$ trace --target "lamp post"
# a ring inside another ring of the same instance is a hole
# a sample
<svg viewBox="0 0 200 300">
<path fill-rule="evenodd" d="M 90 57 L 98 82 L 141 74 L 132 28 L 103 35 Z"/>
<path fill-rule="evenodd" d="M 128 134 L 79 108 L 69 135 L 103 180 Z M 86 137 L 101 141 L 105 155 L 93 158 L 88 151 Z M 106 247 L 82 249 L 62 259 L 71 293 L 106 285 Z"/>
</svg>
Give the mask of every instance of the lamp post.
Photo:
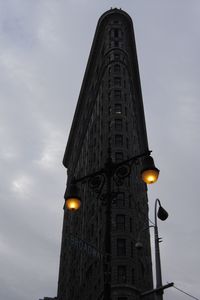
<svg viewBox="0 0 200 300">
<path fill-rule="evenodd" d="M 81 205 L 81 200 L 77 184 L 83 182 L 90 181 L 90 186 L 101 194 L 103 187 L 106 181 L 106 193 L 101 195 L 101 199 L 106 206 L 105 236 L 104 245 L 105 252 L 104 261 L 104 300 L 111 300 L 111 206 L 113 198 L 115 198 L 118 193 L 111 191 L 111 184 L 112 178 L 116 184 L 120 185 L 123 180 L 130 175 L 131 168 L 133 163 L 142 158 L 142 165 L 141 178 L 146 184 L 151 184 L 157 181 L 159 174 L 159 170 L 155 167 L 153 159 L 150 155 L 152 151 L 147 151 L 122 162 L 118 163 L 113 163 L 110 152 L 110 147 L 108 150 L 108 158 L 105 164 L 104 168 L 80 178 L 73 178 L 70 185 L 67 188 L 64 196 L 65 200 L 65 205 L 67 209 L 73 212 L 79 209 Z"/>
<path fill-rule="evenodd" d="M 159 246 L 160 240 L 158 232 L 157 218 L 158 218 L 163 221 L 165 221 L 168 217 L 168 212 L 162 207 L 159 199 L 155 199 L 154 216 L 154 225 L 151 225 L 141 230 L 143 231 L 153 227 L 154 228 L 154 232 L 155 252 L 155 258 L 156 278 L 156 288 L 152 290 L 141 293 L 140 296 L 143 297 L 153 293 L 155 293 L 156 297 L 156 300 L 163 300 L 163 290 L 174 285 L 171 283 L 164 285 L 162 283 L 161 263 L 160 256 L 160 250 Z M 141 249 L 143 246 L 139 238 L 138 240 L 139 241 L 135 244 L 136 248 Z M 157 205 L 159 205 L 159 208 L 157 208 Z M 139 237 L 140 238 L 140 234 L 141 232 L 140 230 Z"/>
<path fill-rule="evenodd" d="M 157 221 L 157 217 L 161 220 L 163 221 L 167 219 L 168 218 L 168 214 L 166 210 L 162 207 L 159 199 L 156 199 L 155 204 L 155 211 L 154 209 L 155 215 L 155 223 L 154 228 L 155 246 L 155 256 L 156 274 L 156 287 L 158 290 L 161 286 L 162 288 L 162 276 L 161 269 L 160 250 L 159 246 L 160 238 L 159 240 Z M 162 289 L 156 293 L 157 300 L 162 300 L 163 298 L 163 291 Z M 157 204 L 159 204 L 159 208 L 157 211 Z"/>
</svg>

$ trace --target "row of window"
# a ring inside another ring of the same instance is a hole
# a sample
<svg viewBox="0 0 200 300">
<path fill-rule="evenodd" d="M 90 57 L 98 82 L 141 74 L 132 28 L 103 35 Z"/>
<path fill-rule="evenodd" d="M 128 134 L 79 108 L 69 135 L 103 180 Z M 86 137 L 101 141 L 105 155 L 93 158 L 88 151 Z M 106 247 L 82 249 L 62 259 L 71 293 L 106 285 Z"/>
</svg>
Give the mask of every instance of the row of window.
<svg viewBox="0 0 200 300">
<path fill-rule="evenodd" d="M 124 283 L 128 283 L 126 282 L 130 281 L 130 278 L 128 281 L 127 274 L 127 266 L 125 265 L 118 265 L 117 268 L 117 283 L 121 284 Z M 93 268 L 93 265 L 91 265 L 86 272 L 86 279 L 87 281 L 91 279 L 92 278 L 93 270 L 94 272 Z M 131 282 L 133 284 L 135 284 L 135 271 L 133 267 L 131 270 Z"/>
<path fill-rule="evenodd" d="M 119 47 L 123 45 L 122 40 L 123 35 L 123 31 L 121 29 L 117 28 L 112 28 L 109 33 L 110 43 L 109 41 L 109 46 Z"/>
<path fill-rule="evenodd" d="M 114 64 L 114 73 L 120 73 L 121 72 L 121 68 L 120 64 Z M 111 71 L 111 66 L 109 69 L 109 74 Z"/>
<path fill-rule="evenodd" d="M 114 86 L 119 87 L 123 86 L 122 85 L 122 81 L 121 77 L 114 77 L 113 82 Z M 111 85 L 111 80 L 108 80 L 108 86 L 110 89 Z M 126 82 L 124 79 L 123 84 L 124 89 L 126 86 Z"/>
<path fill-rule="evenodd" d="M 117 53 L 115 53 L 110 56 L 109 57 L 109 62 L 113 61 L 111 60 L 118 61 L 119 61 L 121 57 L 121 55 Z M 116 74 L 119 74 L 121 71 L 122 70 L 120 64 L 115 64 L 114 67 L 114 69 L 113 69 Z M 98 76 L 100 69 L 99 71 L 100 67 L 99 67 L 100 65 L 100 64 L 96 66 L 96 73 Z M 110 75 L 111 71 L 111 65 L 108 69 L 108 72 Z M 105 49 L 104 48 L 106 47 L 103 47 L 102 50 L 102 55 L 105 54 L 103 53 Z M 123 68 L 123 72 L 125 73 L 125 68 Z"/>
<path fill-rule="evenodd" d="M 129 147 L 129 141 L 127 137 L 126 139 L 122 136 L 124 135 L 118 134 L 116 134 L 115 137 L 115 146 L 120 147 L 122 147 L 124 144 L 124 139 L 126 142 L 126 146 L 128 150 Z"/>
<path fill-rule="evenodd" d="M 123 30 L 122 32 L 121 28 L 112 28 L 109 32 L 110 39 L 111 38 L 119 38 L 123 36 Z"/>
<path fill-rule="evenodd" d="M 125 145 L 128 150 L 129 148 L 129 139 L 124 137 L 122 134 L 116 134 L 114 137 L 114 143 L 116 147 L 122 148 L 123 145 Z M 96 162 L 96 160 L 102 159 L 103 155 L 103 151 L 100 151 L 100 153 L 97 149 L 97 151 L 92 153 L 90 154 L 92 155 L 88 156 L 89 160 L 89 164 L 91 164 L 91 160 L 94 162 Z M 122 151 L 119 151 L 115 152 L 115 162 L 119 162 L 123 160 L 124 159 L 124 155 Z M 96 146 L 97 148 L 97 139 L 95 138 L 94 137 L 93 144 L 91 144 L 92 149 L 94 149 Z M 114 128 L 118 128 L 118 132 L 119 130 L 120 132 L 119 127 L 120 129 L 122 125 L 121 122 L 114 124 L 117 126 Z M 104 139 L 103 138 L 103 135 L 101 135 L 100 140 Z"/>
<path fill-rule="evenodd" d="M 124 137 L 122 134 L 116 134 L 114 138 L 114 142 L 116 147 L 120 147 L 121 148 L 126 142 L 126 147 L 128 150 L 129 146 L 129 139 Z M 115 152 L 115 161 L 118 162 L 122 161 L 124 157 L 124 156 L 122 151 L 119 151 Z M 100 151 L 100 155 L 98 152 L 93 152 L 93 154 L 92 153 L 91 158 L 95 162 L 98 157 L 102 158 L 104 152 Z M 118 131 L 120 131 L 119 128 L 121 128 L 122 125 L 120 121 L 119 123 L 115 123 L 115 128 L 118 128 Z M 93 145 L 91 146 L 96 147 L 97 141 L 95 137 L 93 143 Z M 101 140 L 103 137 L 104 136 L 101 136 Z M 92 156 L 93 155 L 93 157 Z"/>
<path fill-rule="evenodd" d="M 114 113 L 119 115 L 122 114 L 122 104 L 120 103 L 115 103 L 114 106 Z M 127 108 L 125 105 L 125 116 L 127 116 Z M 112 111 L 111 105 L 109 108 L 109 113 L 113 112 Z"/>
<path fill-rule="evenodd" d="M 116 196 L 116 197 L 113 201 L 113 202 L 117 208 L 126 208 L 124 207 L 130 208 L 132 207 L 133 197 L 130 193 L 130 195 L 126 197 L 125 193 L 124 191 L 120 191 Z M 125 228 L 125 221 L 125 215 L 117 215 L 116 224 L 119 224 L 120 222 L 124 225 L 120 225 L 123 226 L 124 226 L 123 228 Z M 143 209 L 142 207 L 142 203 L 140 203 L 141 208 L 140 206 L 139 208 L 139 203 L 137 203 L 137 207 L 136 210 L 140 213 L 142 213 Z M 121 152 L 116 152 L 115 155 L 116 155 L 115 158 L 123 158 L 123 153 Z M 79 217 L 77 215 L 77 217 L 79 221 Z M 86 212 L 87 214 L 88 216 L 88 212 Z M 121 226 L 119 225 L 115 225 L 117 226 Z M 100 214 L 99 214 L 100 216 L 102 215 Z M 90 215 L 91 217 L 91 214 Z"/>
<path fill-rule="evenodd" d="M 116 101 L 117 100 L 121 100 L 122 98 L 122 93 L 121 89 L 114 89 L 114 90 L 109 92 L 108 97 L 110 98 L 112 94 L 113 94 L 113 95 Z M 124 97 L 124 101 L 126 102 L 127 96 L 125 92 L 123 99 Z"/>
</svg>

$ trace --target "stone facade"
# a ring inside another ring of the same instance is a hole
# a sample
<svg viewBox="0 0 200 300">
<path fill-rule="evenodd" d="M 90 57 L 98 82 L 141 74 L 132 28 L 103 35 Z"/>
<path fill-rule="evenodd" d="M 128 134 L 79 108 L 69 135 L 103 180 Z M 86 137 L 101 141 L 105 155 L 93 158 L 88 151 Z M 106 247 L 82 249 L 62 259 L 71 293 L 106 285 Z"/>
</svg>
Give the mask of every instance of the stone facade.
<svg viewBox="0 0 200 300">
<path fill-rule="evenodd" d="M 111 9 L 103 14 L 98 23 L 76 109 L 63 161 L 64 166 L 68 169 L 68 185 L 73 177 L 79 178 L 103 168 L 107 160 L 109 146 L 113 162 L 119 162 L 144 152 L 148 150 L 148 146 L 137 58 L 132 20 L 128 14 L 121 10 Z M 148 223 L 148 202 L 146 185 L 140 180 L 139 175 L 141 167 L 141 160 L 132 166 L 131 174 L 120 185 L 112 179 L 111 186 L 112 191 L 116 193 L 116 197 L 112 200 L 111 213 L 111 282 L 112 300 L 139 300 L 138 290 L 146 291 L 152 288 L 152 271 L 149 230 L 141 231 Z M 99 300 L 104 299 L 104 284 L 105 276 L 104 272 L 105 246 L 105 206 L 97 192 L 91 189 L 88 183 L 80 183 L 82 203 L 80 210 L 73 213 L 65 210 L 64 215 L 58 287 L 58 300 Z M 144 246 L 139 253 L 135 246 L 139 233 Z M 101 193 L 105 190 L 106 183 L 102 188 Z M 149 295 L 146 299 L 153 299 Z"/>
</svg>

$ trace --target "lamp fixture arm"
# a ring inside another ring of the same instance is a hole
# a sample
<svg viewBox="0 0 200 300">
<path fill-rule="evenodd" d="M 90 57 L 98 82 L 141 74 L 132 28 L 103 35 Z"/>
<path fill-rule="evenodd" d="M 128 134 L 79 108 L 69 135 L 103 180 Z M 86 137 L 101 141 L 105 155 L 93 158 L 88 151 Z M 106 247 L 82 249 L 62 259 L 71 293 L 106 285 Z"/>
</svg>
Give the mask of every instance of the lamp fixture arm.
<svg viewBox="0 0 200 300">
<path fill-rule="evenodd" d="M 123 161 L 117 164 L 115 164 L 116 168 L 119 166 L 120 166 L 127 163 L 132 162 L 132 163 L 138 159 L 146 156 L 151 156 L 149 155 L 153 152 L 149 150 L 147 151 L 142 153 L 138 155 L 134 156 L 129 159 Z"/>
<path fill-rule="evenodd" d="M 148 156 L 150 155 L 152 151 L 149 150 L 145 152 L 138 155 L 132 157 L 119 163 L 114 163 L 111 161 L 109 161 L 109 165 L 110 169 L 109 172 L 110 172 L 114 173 L 118 167 L 128 163 L 132 162 L 132 163 L 138 159 L 143 157 Z M 107 170 L 108 169 L 105 165 L 105 167 L 101 169 L 98 171 L 94 172 L 82 177 L 75 179 L 77 178 L 73 178 L 72 181 L 72 182 L 76 184 L 77 183 L 82 182 L 87 179 L 89 179 L 95 176 L 102 175 L 107 175 L 108 171 Z"/>
<path fill-rule="evenodd" d="M 140 241 L 142 239 L 140 238 L 142 233 L 143 232 L 151 228 L 154 228 L 156 226 L 154 225 L 151 225 L 147 226 L 141 229 L 139 232 L 137 239 L 137 241 Z"/>
</svg>

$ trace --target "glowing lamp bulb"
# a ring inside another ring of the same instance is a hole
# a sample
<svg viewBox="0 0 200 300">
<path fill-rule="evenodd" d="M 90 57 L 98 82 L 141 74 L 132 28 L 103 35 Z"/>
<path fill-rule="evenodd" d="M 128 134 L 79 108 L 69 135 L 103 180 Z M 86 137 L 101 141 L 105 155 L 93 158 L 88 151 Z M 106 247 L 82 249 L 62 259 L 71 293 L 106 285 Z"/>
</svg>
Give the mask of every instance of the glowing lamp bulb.
<svg viewBox="0 0 200 300">
<path fill-rule="evenodd" d="M 76 211 L 80 208 L 81 204 L 81 201 L 77 198 L 68 198 L 66 201 L 66 206 L 67 210 L 72 211 Z"/>
<path fill-rule="evenodd" d="M 159 174 L 159 170 L 155 168 L 156 169 L 151 169 L 143 171 L 142 174 L 142 180 L 147 184 L 152 184 L 156 182 L 158 178 Z"/>
</svg>

